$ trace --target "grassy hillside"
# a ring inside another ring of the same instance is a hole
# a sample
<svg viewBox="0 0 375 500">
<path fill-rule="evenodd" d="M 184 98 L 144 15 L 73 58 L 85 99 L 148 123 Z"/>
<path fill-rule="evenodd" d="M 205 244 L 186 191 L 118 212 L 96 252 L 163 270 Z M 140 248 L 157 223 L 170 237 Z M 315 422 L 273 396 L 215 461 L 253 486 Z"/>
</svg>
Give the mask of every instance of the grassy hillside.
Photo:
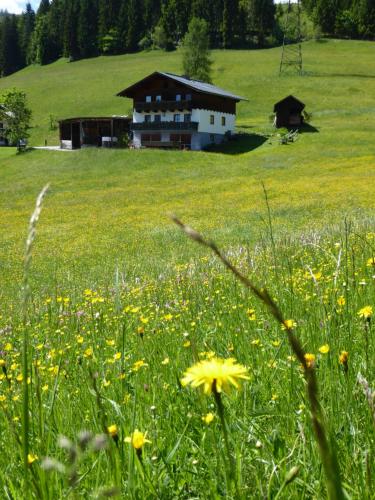
<svg viewBox="0 0 375 500">
<path fill-rule="evenodd" d="M 256 241 L 264 227 L 265 208 L 261 180 L 268 189 L 275 224 L 280 228 L 307 230 L 322 226 L 327 222 L 340 223 L 345 216 L 370 214 L 373 207 L 375 108 L 375 74 L 371 73 L 374 45 L 366 42 L 329 41 L 323 43 L 309 42 L 304 45 L 305 76 L 290 78 L 277 76 L 280 50 L 214 52 L 214 82 L 250 99 L 238 106 L 238 124 L 247 135 L 231 150 L 220 153 L 137 151 L 80 151 L 69 153 L 32 152 L 17 157 L 12 150 L 0 149 L 1 187 L 0 201 L 3 279 L 14 281 L 15 270 L 21 271 L 22 244 L 27 217 L 34 198 L 43 184 L 51 181 L 52 189 L 43 219 L 36 267 L 42 274 L 60 272 L 66 278 L 66 268 L 96 281 L 113 274 L 116 264 L 127 262 L 130 270 L 137 268 L 158 273 L 171 260 L 176 259 L 186 249 L 173 239 L 167 214 L 174 212 L 216 235 L 227 244 L 245 244 Z M 180 57 L 178 53 L 149 52 L 142 54 L 94 59 L 73 63 L 61 61 L 46 67 L 32 67 L 0 81 L 0 87 L 17 86 L 27 91 L 34 115 L 33 143 L 57 142 L 56 132 L 48 132 L 48 116 L 94 115 L 129 112 L 131 101 L 113 96 L 117 91 L 156 69 L 179 71 Z M 303 133 L 294 145 L 280 146 L 277 140 L 264 137 L 271 129 L 268 120 L 274 101 L 290 93 L 294 94 L 307 103 L 307 110 L 313 114 L 312 125 L 318 130 L 314 133 Z"/>
<path fill-rule="evenodd" d="M 371 402 L 366 400 L 366 381 L 357 382 L 358 372 L 369 381 L 368 398 L 375 381 L 373 328 L 375 285 L 374 275 L 375 75 L 373 68 L 373 43 L 333 41 L 304 44 L 305 77 L 278 78 L 279 50 L 215 52 L 214 82 L 250 99 L 239 106 L 240 139 L 218 152 L 103 150 L 94 149 L 69 152 L 30 151 L 17 156 L 14 149 L 0 148 L 0 466 L 0 488 L 6 498 L 105 498 L 113 495 L 133 499 L 316 499 L 344 497 L 359 500 L 373 498 L 374 429 Z M 43 68 L 33 67 L 0 81 L 0 87 L 18 86 L 27 92 L 34 114 L 33 144 L 57 142 L 56 132 L 48 131 L 49 117 L 127 113 L 131 102 L 114 97 L 116 92 L 157 68 L 179 72 L 179 53 L 151 53 L 96 59 L 70 64 L 64 61 Z M 278 324 L 263 305 L 220 267 L 207 251 L 188 240 L 168 219 L 172 212 L 217 241 L 239 268 L 257 284 L 268 289 L 276 301 Z M 283 146 L 272 136 L 268 118 L 275 101 L 291 92 L 307 103 L 315 131 L 301 133 L 297 142 Z M 28 222 L 37 194 L 48 181 L 51 185 L 38 225 L 29 280 L 32 294 L 23 287 L 23 254 Z M 205 384 L 207 395 L 180 382 L 193 365 L 185 380 Z M 332 446 L 337 454 L 342 483 L 332 465 Z M 233 386 L 229 394 L 218 394 L 218 382 Z M 268 216 L 262 181 L 267 189 L 271 223 Z M 315 375 L 320 391 L 310 384 Z"/>
<path fill-rule="evenodd" d="M 308 110 L 314 114 L 314 123 L 320 128 L 340 136 L 347 127 L 344 118 L 351 121 L 353 117 L 365 121 L 374 112 L 374 97 L 373 84 L 375 76 L 372 66 L 374 48 L 372 42 L 344 41 L 307 42 L 303 47 L 306 77 L 302 78 L 277 78 L 281 53 L 281 48 L 258 51 L 213 51 L 214 66 L 213 77 L 214 83 L 248 98 L 249 102 L 240 104 L 238 111 L 239 124 L 261 128 L 267 127 L 269 115 L 276 101 L 288 94 L 297 94 L 306 104 Z M 0 89 L 15 86 L 23 89 L 27 92 L 34 115 L 32 140 L 34 144 L 43 143 L 46 137 L 50 143 L 57 143 L 57 133 L 49 131 L 49 115 L 59 118 L 81 115 L 125 114 L 131 112 L 131 100 L 115 97 L 117 92 L 155 70 L 162 70 L 181 73 L 181 56 L 178 51 L 170 53 L 153 51 L 140 54 L 98 58 L 71 63 L 61 60 L 48 66 L 28 68 L 0 81 Z"/>
</svg>

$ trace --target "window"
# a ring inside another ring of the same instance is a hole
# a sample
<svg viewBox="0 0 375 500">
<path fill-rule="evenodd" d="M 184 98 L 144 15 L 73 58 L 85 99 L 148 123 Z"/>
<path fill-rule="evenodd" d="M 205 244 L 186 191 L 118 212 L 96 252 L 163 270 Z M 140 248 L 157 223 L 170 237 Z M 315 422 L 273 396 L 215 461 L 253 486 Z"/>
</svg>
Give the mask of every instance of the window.
<svg viewBox="0 0 375 500">
<path fill-rule="evenodd" d="M 162 100 L 162 96 L 161 95 L 157 95 L 155 100 L 157 101 L 155 102 L 161 102 Z"/>
<path fill-rule="evenodd" d="M 187 101 L 191 101 L 192 99 L 192 95 L 190 94 L 186 94 L 186 99 Z"/>
<path fill-rule="evenodd" d="M 227 117 L 223 116 L 221 118 L 221 125 L 224 126 L 226 125 L 226 118 Z"/>
<path fill-rule="evenodd" d="M 181 94 L 177 94 L 176 96 L 176 100 L 177 102 L 181 101 Z"/>
<path fill-rule="evenodd" d="M 210 139 L 211 143 L 215 143 L 215 135 L 214 134 L 210 134 Z"/>
<path fill-rule="evenodd" d="M 151 121 L 151 115 L 145 115 L 145 121 L 146 123 L 150 123 Z"/>
<path fill-rule="evenodd" d="M 184 122 L 187 123 L 191 122 L 191 115 L 190 113 L 188 114 L 184 114 Z"/>
<path fill-rule="evenodd" d="M 189 134 L 171 134 L 170 137 L 170 142 L 172 142 L 175 148 L 176 147 L 182 149 L 187 148 L 191 149 L 191 135 Z"/>
<path fill-rule="evenodd" d="M 146 101 L 147 103 L 151 103 L 152 101 L 152 96 L 146 96 Z"/>
<path fill-rule="evenodd" d="M 154 122 L 158 123 L 161 122 L 161 115 L 157 114 L 155 114 L 154 117 Z"/>
<path fill-rule="evenodd" d="M 215 119 L 214 115 L 210 115 L 210 124 L 213 125 L 214 125 L 215 121 Z"/>
<path fill-rule="evenodd" d="M 180 122 L 181 116 L 180 114 L 174 114 L 174 122 Z"/>
</svg>

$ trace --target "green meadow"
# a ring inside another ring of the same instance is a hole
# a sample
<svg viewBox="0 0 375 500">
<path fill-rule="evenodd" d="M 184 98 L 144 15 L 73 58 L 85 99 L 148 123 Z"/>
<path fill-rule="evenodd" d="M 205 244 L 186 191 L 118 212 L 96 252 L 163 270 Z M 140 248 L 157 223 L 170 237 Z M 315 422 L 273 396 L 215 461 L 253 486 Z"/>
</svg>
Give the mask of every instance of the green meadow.
<svg viewBox="0 0 375 500">
<path fill-rule="evenodd" d="M 212 152 L 95 149 L 66 152 L 31 150 L 19 155 L 13 148 L 0 148 L 0 444 L 0 486 L 3 498 L 104 498 L 110 495 L 135 499 L 262 498 L 271 499 L 374 498 L 374 341 L 372 319 L 375 291 L 374 253 L 375 97 L 374 43 L 358 41 L 326 40 L 303 43 L 304 76 L 278 76 L 280 49 L 253 51 L 213 51 L 213 83 L 249 99 L 238 105 L 238 139 Z M 62 60 L 44 67 L 30 67 L 0 81 L 0 89 L 16 87 L 26 91 L 33 116 L 30 145 L 58 144 L 58 132 L 50 129 L 50 118 L 131 113 L 131 102 L 114 94 L 156 69 L 180 73 L 180 54 L 153 51 L 140 54 L 99 58 L 72 63 Z M 188 239 L 171 220 L 172 213 L 216 242 L 232 262 L 260 288 L 266 287 L 286 322 L 280 325 L 267 308 L 236 280 L 207 249 Z M 231 357 L 247 369 L 246 378 L 218 397 L 215 383 L 208 392 L 180 383 L 188 367 Z M 294 143 L 282 146 L 269 118 L 275 102 L 291 93 L 303 101 L 311 117 L 308 130 L 302 131 Z M 43 202 L 25 288 L 24 257 L 28 223 L 39 193 L 45 184 L 51 185 Z M 315 410 L 306 390 L 311 373 L 318 380 L 320 408 Z M 329 440 L 328 452 L 320 450 L 313 423 L 316 416 Z M 302 363 L 288 342 L 294 334 L 307 357 Z M 325 465 L 331 455 L 337 456 L 338 469 Z M 134 438 L 136 428 L 142 433 L 139 449 Z"/>
</svg>

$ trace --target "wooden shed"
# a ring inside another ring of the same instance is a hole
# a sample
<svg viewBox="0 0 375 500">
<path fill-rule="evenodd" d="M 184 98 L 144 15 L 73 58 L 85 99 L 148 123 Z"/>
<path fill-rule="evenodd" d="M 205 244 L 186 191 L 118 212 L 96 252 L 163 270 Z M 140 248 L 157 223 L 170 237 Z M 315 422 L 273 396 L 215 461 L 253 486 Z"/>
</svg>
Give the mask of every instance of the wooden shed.
<svg viewBox="0 0 375 500">
<path fill-rule="evenodd" d="M 60 145 L 61 149 L 76 149 L 93 146 L 100 147 L 111 147 L 119 145 L 121 139 L 129 133 L 131 120 L 128 116 L 114 116 L 110 117 L 84 117 L 64 119 L 59 121 L 60 141 Z"/>
<path fill-rule="evenodd" d="M 302 113 L 306 105 L 298 99 L 292 95 L 290 95 L 285 98 L 281 100 L 274 105 L 275 121 L 274 123 L 277 128 L 284 127 L 289 128 L 294 127 L 298 127 L 302 125 L 304 120 Z"/>
</svg>

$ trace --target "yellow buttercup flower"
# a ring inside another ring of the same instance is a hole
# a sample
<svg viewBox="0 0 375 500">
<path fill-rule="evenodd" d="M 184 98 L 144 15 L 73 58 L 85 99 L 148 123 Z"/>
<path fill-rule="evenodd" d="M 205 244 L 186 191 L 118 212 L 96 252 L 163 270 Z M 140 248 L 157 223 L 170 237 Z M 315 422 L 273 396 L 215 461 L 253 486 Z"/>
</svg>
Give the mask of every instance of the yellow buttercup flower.
<svg viewBox="0 0 375 500">
<path fill-rule="evenodd" d="M 375 267 L 375 257 L 372 257 L 368 259 L 367 262 L 367 266 L 370 267 Z"/>
<path fill-rule="evenodd" d="M 328 344 L 326 344 L 322 345 L 319 349 L 319 352 L 322 354 L 327 354 L 330 350 L 330 348 Z"/>
<path fill-rule="evenodd" d="M 131 436 L 126 437 L 124 441 L 131 444 L 132 445 L 134 449 L 139 450 L 147 443 L 151 443 L 152 442 L 147 439 L 146 440 L 147 433 L 148 432 L 144 433 L 141 432 L 137 429 L 135 429 Z"/>
<path fill-rule="evenodd" d="M 37 459 L 38 461 L 38 456 L 31 453 L 29 453 L 27 457 L 27 459 L 28 465 L 32 465 Z"/>
<path fill-rule="evenodd" d="M 255 321 L 256 319 L 256 313 L 254 309 L 247 309 L 247 314 L 250 321 Z"/>
<path fill-rule="evenodd" d="M 202 416 L 202 420 L 208 425 L 213 421 L 215 417 L 213 413 L 209 412 L 211 413 L 208 413 L 204 416 Z"/>
<path fill-rule="evenodd" d="M 236 363 L 236 360 L 232 358 L 226 359 L 212 358 L 212 359 L 200 361 L 188 369 L 185 373 L 181 382 L 183 386 L 190 385 L 195 388 L 202 386 L 205 394 L 209 394 L 214 391 L 215 392 L 220 393 L 224 391 L 229 392 L 231 385 L 238 389 L 240 380 L 248 380 L 249 378 L 247 374 L 248 371 L 246 367 Z"/>
<path fill-rule="evenodd" d="M 365 306 L 359 310 L 358 315 L 360 318 L 367 319 L 367 320 L 371 318 L 373 313 L 373 309 L 372 306 Z"/>
</svg>

